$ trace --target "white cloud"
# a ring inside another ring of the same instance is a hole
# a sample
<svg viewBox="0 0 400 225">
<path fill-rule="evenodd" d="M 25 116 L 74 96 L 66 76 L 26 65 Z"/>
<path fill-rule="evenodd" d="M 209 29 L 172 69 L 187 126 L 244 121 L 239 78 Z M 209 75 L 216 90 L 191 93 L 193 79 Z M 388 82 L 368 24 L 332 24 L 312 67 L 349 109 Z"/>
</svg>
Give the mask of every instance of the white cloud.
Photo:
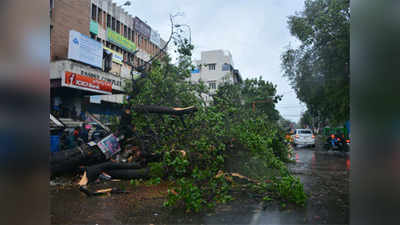
<svg viewBox="0 0 400 225">
<path fill-rule="evenodd" d="M 291 36 L 287 26 L 287 17 L 302 9 L 304 0 L 226 0 L 222 1 L 208 0 L 149 0 L 143 1 L 135 0 L 127 10 L 133 15 L 143 18 L 153 28 L 159 31 L 163 39 L 169 38 L 170 28 L 169 15 L 179 12 L 184 12 L 184 16 L 177 21 L 190 25 L 192 33 L 192 41 L 195 46 L 194 57 L 199 58 L 201 50 L 226 49 L 231 51 L 236 68 L 240 70 L 243 78 L 262 77 L 266 80 L 270 81 L 277 85 L 279 94 L 284 94 L 283 100 L 278 104 L 277 108 L 285 118 L 298 121 L 302 112 L 306 109 L 302 106 L 285 78 L 282 77 L 280 57 L 288 44 L 296 45 L 297 41 Z M 113 0 L 120 6 L 126 0 Z"/>
</svg>

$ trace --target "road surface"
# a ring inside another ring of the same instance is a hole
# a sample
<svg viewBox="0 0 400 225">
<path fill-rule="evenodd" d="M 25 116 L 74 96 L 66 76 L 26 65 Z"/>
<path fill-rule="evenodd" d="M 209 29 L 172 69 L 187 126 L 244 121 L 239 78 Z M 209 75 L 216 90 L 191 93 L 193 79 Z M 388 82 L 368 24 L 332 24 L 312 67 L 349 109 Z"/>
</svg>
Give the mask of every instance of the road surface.
<svg viewBox="0 0 400 225">
<path fill-rule="evenodd" d="M 180 211 L 170 211 L 162 207 L 165 186 L 155 187 L 140 186 L 132 188 L 128 183 L 115 184 L 132 191 L 127 195 L 116 195 L 88 198 L 72 186 L 52 186 L 50 195 L 51 207 L 51 218 L 52 224 L 184 224 L 348 224 L 349 218 L 349 178 L 350 162 L 348 153 L 330 152 L 316 148 L 299 148 L 295 150 L 296 163 L 289 166 L 295 175 L 299 177 L 304 184 L 305 190 L 309 197 L 307 204 L 304 208 L 290 206 L 282 209 L 279 204 L 263 205 L 250 196 L 243 189 L 243 196 L 225 205 L 219 205 L 215 210 L 197 214 L 186 214 Z"/>
</svg>

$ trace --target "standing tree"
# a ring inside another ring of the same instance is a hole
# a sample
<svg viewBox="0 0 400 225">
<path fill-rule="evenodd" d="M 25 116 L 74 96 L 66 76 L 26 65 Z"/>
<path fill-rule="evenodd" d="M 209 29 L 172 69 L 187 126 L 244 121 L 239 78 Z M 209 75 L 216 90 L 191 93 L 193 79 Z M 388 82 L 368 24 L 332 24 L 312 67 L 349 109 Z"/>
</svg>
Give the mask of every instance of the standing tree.
<svg viewBox="0 0 400 225">
<path fill-rule="evenodd" d="M 291 33 L 301 41 L 301 45 L 295 49 L 290 47 L 282 56 L 282 67 L 284 72 L 284 76 L 289 79 L 299 99 L 306 103 L 308 110 L 312 117 L 317 118 L 324 122 L 327 120 L 334 125 L 349 120 L 349 89 L 350 81 L 349 58 L 350 42 L 349 38 L 350 20 L 350 15 L 349 0 L 305 0 L 305 9 L 301 12 L 289 17 L 288 25 Z"/>
</svg>

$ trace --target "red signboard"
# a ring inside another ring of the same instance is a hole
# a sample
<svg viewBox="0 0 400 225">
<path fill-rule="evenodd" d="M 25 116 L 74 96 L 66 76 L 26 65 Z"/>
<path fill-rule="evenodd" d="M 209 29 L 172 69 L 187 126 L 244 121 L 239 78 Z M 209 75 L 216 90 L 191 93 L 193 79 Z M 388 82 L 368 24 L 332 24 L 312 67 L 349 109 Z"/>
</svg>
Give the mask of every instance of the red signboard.
<svg viewBox="0 0 400 225">
<path fill-rule="evenodd" d="M 93 78 L 75 73 L 69 72 L 65 72 L 65 76 L 62 83 L 63 86 L 66 86 L 85 90 L 98 92 L 103 93 L 111 93 L 112 91 L 112 83 L 106 81 Z"/>
</svg>

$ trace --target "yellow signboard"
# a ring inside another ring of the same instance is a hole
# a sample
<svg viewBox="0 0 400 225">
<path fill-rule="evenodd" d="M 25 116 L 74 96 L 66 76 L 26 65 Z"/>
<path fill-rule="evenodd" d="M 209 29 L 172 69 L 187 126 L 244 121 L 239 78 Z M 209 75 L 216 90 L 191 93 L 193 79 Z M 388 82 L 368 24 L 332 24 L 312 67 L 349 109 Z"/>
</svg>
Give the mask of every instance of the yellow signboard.
<svg viewBox="0 0 400 225">
<path fill-rule="evenodd" d="M 122 65 L 123 63 L 123 55 L 109 48 L 103 46 L 103 48 L 112 53 L 112 61 L 118 64 Z"/>
<path fill-rule="evenodd" d="M 118 33 L 110 29 L 107 30 L 107 35 L 108 41 L 109 41 L 130 52 L 134 52 L 136 49 L 136 45 L 131 41 L 124 37 Z"/>
</svg>

